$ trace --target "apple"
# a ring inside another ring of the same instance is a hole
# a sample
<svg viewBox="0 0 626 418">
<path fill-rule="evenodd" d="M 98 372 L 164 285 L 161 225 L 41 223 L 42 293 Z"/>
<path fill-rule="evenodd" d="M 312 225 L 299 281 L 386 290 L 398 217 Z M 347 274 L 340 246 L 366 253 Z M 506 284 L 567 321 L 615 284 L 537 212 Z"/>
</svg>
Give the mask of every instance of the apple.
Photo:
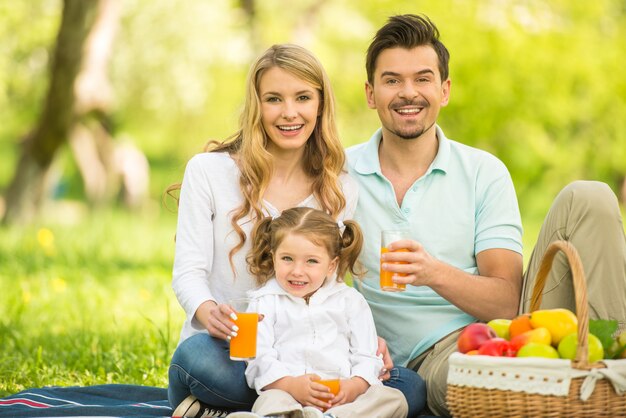
<svg viewBox="0 0 626 418">
<path fill-rule="evenodd" d="M 578 345 L 577 331 L 564 336 L 558 345 L 558 352 L 561 358 L 573 360 L 575 358 Z M 587 359 L 590 364 L 600 360 L 604 357 L 604 350 L 601 342 L 594 334 L 588 334 L 588 355 Z"/>
<path fill-rule="evenodd" d="M 504 339 L 509 340 L 509 328 L 512 320 L 506 319 L 493 319 L 486 324 L 491 327 L 496 332 L 497 336 Z"/>
<path fill-rule="evenodd" d="M 621 333 L 617 338 L 617 340 L 618 348 L 614 351 L 617 352 L 621 350 L 621 352 L 617 358 L 626 359 L 626 330 L 625 330 L 621 332 Z"/>
<path fill-rule="evenodd" d="M 486 324 L 482 323 L 472 323 L 463 329 L 460 334 L 457 341 L 457 345 L 459 352 L 466 353 L 472 350 L 477 350 L 484 342 L 497 337 L 496 332 Z"/>
<path fill-rule="evenodd" d="M 497 337 L 486 341 L 482 344 L 478 350 L 478 354 L 483 355 L 495 356 L 502 357 L 514 357 L 516 353 L 513 349 L 510 342 L 503 338 Z"/>
<path fill-rule="evenodd" d="M 521 347 L 517 353 L 516 357 L 538 357 L 559 359 L 559 354 L 555 348 L 548 344 L 543 344 L 534 342 L 530 342 L 525 345 Z"/>
</svg>

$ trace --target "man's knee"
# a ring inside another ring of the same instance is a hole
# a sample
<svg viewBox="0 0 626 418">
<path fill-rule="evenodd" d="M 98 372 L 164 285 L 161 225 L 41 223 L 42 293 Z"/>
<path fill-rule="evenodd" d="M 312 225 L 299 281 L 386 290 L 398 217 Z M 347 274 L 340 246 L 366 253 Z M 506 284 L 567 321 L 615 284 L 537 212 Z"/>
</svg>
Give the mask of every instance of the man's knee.
<svg viewBox="0 0 626 418">
<path fill-rule="evenodd" d="M 571 209 L 578 208 L 587 213 L 591 213 L 600 216 L 608 216 L 616 213 L 617 203 L 617 197 L 609 185 L 600 181 L 584 180 L 576 180 L 564 187 L 555 199 L 555 205 L 569 205 Z"/>
</svg>

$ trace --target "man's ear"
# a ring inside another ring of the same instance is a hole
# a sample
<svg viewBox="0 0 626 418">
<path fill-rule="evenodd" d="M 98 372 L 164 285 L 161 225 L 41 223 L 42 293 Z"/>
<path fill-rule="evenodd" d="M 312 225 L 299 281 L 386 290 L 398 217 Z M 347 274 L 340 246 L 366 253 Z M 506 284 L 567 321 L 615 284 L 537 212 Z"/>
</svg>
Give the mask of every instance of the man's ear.
<svg viewBox="0 0 626 418">
<path fill-rule="evenodd" d="M 449 102 L 451 86 L 451 79 L 449 78 L 443 82 L 442 85 L 442 97 L 441 106 L 446 106 Z"/>
<path fill-rule="evenodd" d="M 365 88 L 366 100 L 369 108 L 374 109 L 376 108 L 376 104 L 375 99 L 373 85 L 368 82 L 365 82 Z"/>
</svg>

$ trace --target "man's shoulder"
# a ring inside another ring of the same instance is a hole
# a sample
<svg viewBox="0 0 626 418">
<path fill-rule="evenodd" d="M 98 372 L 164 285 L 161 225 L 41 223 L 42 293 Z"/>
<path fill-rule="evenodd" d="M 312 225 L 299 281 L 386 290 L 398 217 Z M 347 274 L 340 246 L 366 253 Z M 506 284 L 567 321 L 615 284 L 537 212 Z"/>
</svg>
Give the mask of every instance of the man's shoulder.
<svg viewBox="0 0 626 418">
<path fill-rule="evenodd" d="M 453 155 L 455 155 L 457 159 L 463 160 L 473 165 L 480 166 L 498 166 L 505 167 L 504 163 L 496 156 L 489 151 L 452 140 L 448 140 L 450 144 L 450 149 Z"/>
<path fill-rule="evenodd" d="M 364 142 L 350 146 L 345 150 L 348 161 L 351 162 L 365 151 L 365 146 L 366 148 L 367 141 Z"/>
</svg>

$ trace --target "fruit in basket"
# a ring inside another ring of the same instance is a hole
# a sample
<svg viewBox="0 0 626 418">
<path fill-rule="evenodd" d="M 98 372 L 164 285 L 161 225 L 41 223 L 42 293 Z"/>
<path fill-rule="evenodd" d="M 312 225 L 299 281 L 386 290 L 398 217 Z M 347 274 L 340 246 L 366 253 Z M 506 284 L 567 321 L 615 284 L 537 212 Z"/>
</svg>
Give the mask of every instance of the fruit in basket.
<svg viewBox="0 0 626 418">
<path fill-rule="evenodd" d="M 555 359 L 559 358 L 559 354 L 557 350 L 552 346 L 548 344 L 543 344 L 534 342 L 530 342 L 520 348 L 517 352 L 517 357 L 538 357 L 551 358 Z"/>
<path fill-rule="evenodd" d="M 573 360 L 575 358 L 578 345 L 577 331 L 569 334 L 562 339 L 558 345 L 558 352 L 561 358 Z M 604 350 L 601 342 L 594 334 L 588 334 L 588 356 L 587 358 L 589 363 L 593 363 L 600 360 L 604 357 Z"/>
<path fill-rule="evenodd" d="M 518 335 L 533 329 L 533 328 L 530 322 L 530 314 L 527 313 L 516 316 L 511 322 L 509 329 L 509 334 L 511 339 Z"/>
<path fill-rule="evenodd" d="M 497 336 L 494 330 L 486 324 L 482 323 L 472 323 L 462 330 L 457 341 L 457 345 L 459 352 L 466 353 L 472 350 L 477 350 L 485 342 Z"/>
<path fill-rule="evenodd" d="M 529 320 L 533 328 L 545 327 L 549 330 L 552 337 L 552 344 L 556 347 L 565 336 L 577 331 L 578 321 L 574 313 L 567 309 L 557 308 L 553 309 L 538 310 L 531 313 Z"/>
<path fill-rule="evenodd" d="M 531 342 L 547 345 L 551 345 L 552 338 L 550 333 L 548 329 L 544 327 L 540 327 L 538 328 L 532 329 L 514 337 L 510 341 L 513 348 L 516 351 L 525 345 Z"/>
<path fill-rule="evenodd" d="M 486 341 L 482 344 L 478 350 L 478 354 L 483 355 L 503 357 L 514 357 L 516 353 L 511 346 L 510 342 L 503 338 L 496 337 Z"/>
<path fill-rule="evenodd" d="M 493 319 L 486 324 L 493 329 L 496 333 L 498 337 L 503 338 L 509 341 L 509 328 L 512 321 L 508 319 Z"/>
<path fill-rule="evenodd" d="M 626 359 L 626 330 L 624 330 L 617 338 L 618 349 L 617 347 L 616 352 L 617 353 L 621 353 L 617 355 L 617 358 Z"/>
</svg>

